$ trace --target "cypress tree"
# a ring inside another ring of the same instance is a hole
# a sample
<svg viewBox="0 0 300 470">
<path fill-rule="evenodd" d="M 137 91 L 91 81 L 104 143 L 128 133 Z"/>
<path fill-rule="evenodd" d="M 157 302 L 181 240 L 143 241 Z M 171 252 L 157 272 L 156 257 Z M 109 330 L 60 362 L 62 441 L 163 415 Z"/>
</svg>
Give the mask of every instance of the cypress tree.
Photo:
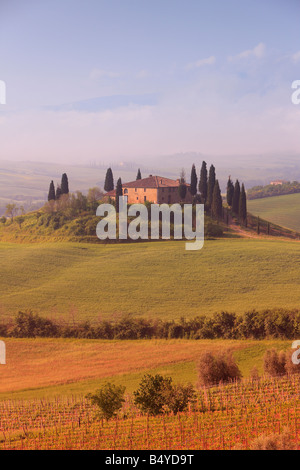
<svg viewBox="0 0 300 470">
<path fill-rule="evenodd" d="M 234 191 L 234 186 L 232 182 L 230 175 L 228 180 L 227 187 L 227 200 L 228 206 L 232 207 Z"/>
<path fill-rule="evenodd" d="M 245 224 L 247 217 L 247 207 L 246 194 L 244 184 L 242 184 L 239 201 L 239 220 L 241 224 Z"/>
<path fill-rule="evenodd" d="M 200 174 L 199 186 L 199 190 L 201 197 L 203 205 L 204 204 L 206 203 L 207 197 L 208 184 L 207 177 L 207 165 L 205 161 L 203 161 Z"/>
<path fill-rule="evenodd" d="M 110 191 L 114 190 L 114 182 L 113 173 L 111 168 L 108 168 L 107 173 L 106 171 L 106 176 L 105 180 L 104 189 L 106 192 L 110 192 Z"/>
<path fill-rule="evenodd" d="M 226 221 L 227 227 L 229 224 L 229 210 L 230 209 L 226 208 Z"/>
<path fill-rule="evenodd" d="M 123 195 L 123 191 L 121 178 L 119 178 L 117 182 L 116 189 L 116 212 L 119 213 L 119 197 L 122 197 Z"/>
<path fill-rule="evenodd" d="M 139 168 L 138 171 L 137 175 L 136 180 L 141 180 L 142 178 L 141 172 Z"/>
<path fill-rule="evenodd" d="M 222 219 L 222 211 L 223 207 L 222 200 L 221 192 L 218 180 L 216 180 L 215 183 L 213 193 L 212 203 L 211 208 L 212 212 L 212 216 L 218 220 Z"/>
<path fill-rule="evenodd" d="M 61 185 L 61 194 L 67 194 L 69 193 L 69 189 L 68 178 L 66 173 L 65 172 L 62 176 Z"/>
<path fill-rule="evenodd" d="M 196 171 L 195 164 L 193 164 L 191 172 L 191 182 L 190 191 L 193 197 L 194 196 L 197 194 L 197 182 L 198 180 Z"/>
<path fill-rule="evenodd" d="M 62 194 L 60 185 L 57 185 L 56 193 L 56 197 L 55 197 L 57 201 L 60 197 L 61 195 Z"/>
<path fill-rule="evenodd" d="M 240 191 L 240 185 L 238 180 L 237 179 L 234 187 L 234 191 L 232 205 L 232 209 L 234 214 L 237 215 L 239 214 L 239 209 Z"/>
<path fill-rule="evenodd" d="M 216 176 L 214 164 L 210 166 L 208 182 L 207 197 L 207 204 L 209 208 L 210 208 L 212 204 L 213 194 L 215 184 L 216 180 Z"/>
<path fill-rule="evenodd" d="M 178 186 L 180 201 L 184 201 L 184 200 L 186 196 L 187 191 L 187 187 L 185 183 L 180 183 L 179 188 Z"/>
<path fill-rule="evenodd" d="M 185 178 L 185 173 L 184 168 L 181 172 L 180 179 L 179 178 L 180 183 L 178 189 L 179 193 L 180 201 L 182 201 L 185 199 L 187 191 L 187 188 Z"/>
<path fill-rule="evenodd" d="M 48 201 L 54 200 L 56 199 L 55 192 L 55 188 L 53 180 L 52 180 L 49 187 L 48 197 Z"/>
</svg>

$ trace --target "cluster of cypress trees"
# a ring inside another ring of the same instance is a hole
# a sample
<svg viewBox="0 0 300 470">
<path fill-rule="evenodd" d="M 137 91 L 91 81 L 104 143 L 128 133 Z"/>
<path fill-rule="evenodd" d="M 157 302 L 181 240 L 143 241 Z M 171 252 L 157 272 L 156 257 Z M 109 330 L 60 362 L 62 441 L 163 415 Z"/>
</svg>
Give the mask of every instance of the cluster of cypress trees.
<svg viewBox="0 0 300 470">
<path fill-rule="evenodd" d="M 199 184 L 195 165 L 193 164 L 191 172 L 191 184 L 190 188 L 191 194 L 196 198 L 199 192 L 201 202 L 205 205 L 206 211 L 211 213 L 212 216 L 218 220 L 222 218 L 223 214 L 223 204 L 219 182 L 216 177 L 216 173 L 214 165 L 211 165 L 208 173 L 206 161 L 203 161 L 200 173 Z M 241 188 L 238 179 L 234 186 L 230 176 L 227 185 L 227 200 L 228 206 L 232 209 L 232 213 L 239 218 L 240 223 L 247 224 L 247 205 L 246 194 L 244 185 L 243 183 Z"/>
<path fill-rule="evenodd" d="M 239 219 L 240 223 L 247 225 L 247 201 L 245 189 L 244 184 L 242 184 L 242 188 L 238 180 L 237 179 L 234 185 L 230 176 L 227 185 L 227 200 L 228 206 L 230 206 L 234 215 Z"/>
<path fill-rule="evenodd" d="M 69 193 L 69 189 L 68 178 L 66 173 L 64 173 L 61 180 L 61 184 L 57 184 L 56 190 L 53 180 L 51 182 L 49 188 L 48 197 L 48 201 L 54 200 L 54 201 L 59 199 L 61 195 Z M 104 188 L 105 192 L 109 192 L 115 189 L 113 172 L 111 168 L 108 168 L 105 179 Z M 119 178 L 116 185 L 117 199 L 118 201 L 118 196 L 122 196 L 123 192 L 121 178 Z M 138 169 L 136 180 L 142 179 L 141 171 Z"/>
<path fill-rule="evenodd" d="M 205 206 L 206 211 L 211 213 L 212 216 L 218 220 L 222 219 L 223 211 L 223 206 L 221 192 L 219 182 L 216 177 L 216 173 L 214 165 L 211 165 L 208 173 L 207 166 L 205 161 L 203 161 L 200 173 L 199 184 L 196 169 L 193 163 L 191 174 L 191 184 L 190 189 L 192 196 L 197 197 L 199 190 L 199 196 L 201 201 Z"/>
<path fill-rule="evenodd" d="M 68 178 L 66 173 L 65 172 L 62 176 L 61 182 L 60 186 L 58 183 L 55 191 L 54 181 L 52 180 L 49 187 L 48 197 L 48 201 L 54 200 L 54 201 L 59 199 L 61 195 L 70 193 L 69 192 L 69 187 Z"/>
<path fill-rule="evenodd" d="M 206 211 L 211 213 L 214 218 L 218 220 L 222 219 L 223 215 L 223 202 L 219 182 L 216 176 L 216 171 L 214 165 L 210 165 L 209 172 L 207 169 L 207 163 L 203 160 L 200 173 L 199 184 L 195 164 L 192 165 L 191 175 L 190 192 L 195 198 L 199 197 L 201 201 L 205 206 Z M 227 200 L 228 206 L 232 209 L 232 213 L 239 218 L 240 223 L 247 224 L 247 207 L 246 194 L 244 185 L 243 183 L 241 188 L 238 179 L 234 186 L 230 176 L 227 185 Z M 113 173 L 111 168 L 108 168 L 105 179 L 104 190 L 109 192 L 115 189 Z M 116 208 L 118 212 L 118 204 L 119 196 L 122 196 L 123 192 L 121 178 L 119 178 L 116 187 Z M 142 179 L 141 171 L 138 169 L 136 180 Z M 186 185 L 182 183 L 182 187 L 186 190 Z M 184 199 L 183 194 L 181 194 L 181 199 Z"/>
<path fill-rule="evenodd" d="M 108 168 L 106 174 L 104 186 L 104 190 L 107 192 L 113 191 L 115 189 L 113 173 L 111 168 Z M 142 178 L 141 170 L 139 168 L 138 170 L 136 180 L 141 180 Z M 119 178 L 117 185 L 117 187 L 119 182 L 119 188 L 122 183 Z"/>
</svg>

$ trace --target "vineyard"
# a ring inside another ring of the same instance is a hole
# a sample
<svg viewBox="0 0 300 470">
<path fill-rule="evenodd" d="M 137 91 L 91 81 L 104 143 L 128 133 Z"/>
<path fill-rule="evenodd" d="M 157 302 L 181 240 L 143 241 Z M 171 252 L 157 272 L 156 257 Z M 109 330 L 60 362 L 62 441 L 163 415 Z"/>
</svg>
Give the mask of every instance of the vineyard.
<svg viewBox="0 0 300 470">
<path fill-rule="evenodd" d="M 0 450 L 40 450 L 44 449 L 91 450 L 180 450 L 184 449 L 197 450 L 224 450 L 239 449 L 244 450 L 253 448 L 253 443 L 260 436 L 289 433 L 290 445 L 299 448 L 300 420 L 300 377 L 297 375 L 281 379 L 264 378 L 225 385 L 199 391 L 197 401 L 189 411 L 175 416 L 167 412 L 159 416 L 143 416 L 135 409 L 129 395 L 119 417 L 108 421 L 102 420 L 99 416 L 96 408 L 84 397 L 59 398 L 51 401 L 45 400 L 19 401 L 0 401 Z"/>
</svg>

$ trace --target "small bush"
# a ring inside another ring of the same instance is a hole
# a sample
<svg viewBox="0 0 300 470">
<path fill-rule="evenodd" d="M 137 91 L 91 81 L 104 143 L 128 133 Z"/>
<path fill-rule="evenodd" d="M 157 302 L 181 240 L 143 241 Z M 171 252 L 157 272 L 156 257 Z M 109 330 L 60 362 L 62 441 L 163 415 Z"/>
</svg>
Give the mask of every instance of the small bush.
<svg viewBox="0 0 300 470">
<path fill-rule="evenodd" d="M 295 450 L 295 445 L 292 440 L 291 435 L 287 429 L 281 434 L 273 434 L 268 436 L 262 435 L 253 441 L 250 448 L 253 450 Z"/>
<path fill-rule="evenodd" d="M 172 387 L 170 391 L 166 397 L 167 401 L 167 405 L 171 412 L 172 412 L 176 415 L 177 413 L 186 411 L 189 404 L 195 403 L 196 397 L 195 390 L 191 384 L 185 385 L 179 384 Z"/>
<path fill-rule="evenodd" d="M 205 238 L 216 237 L 222 237 L 223 235 L 223 231 L 221 227 L 216 224 L 210 222 L 206 224 L 205 225 L 205 231 L 204 229 L 205 234 Z"/>
<path fill-rule="evenodd" d="M 134 403 L 142 412 L 157 415 L 166 412 L 173 412 L 174 414 L 185 411 L 190 403 L 195 402 L 195 391 L 191 384 L 185 385 L 180 384 L 176 385 L 172 385 L 172 379 L 158 374 L 154 376 L 147 374 L 142 380 L 138 390 L 134 394 Z"/>
<path fill-rule="evenodd" d="M 198 386 L 210 386 L 218 384 L 222 382 L 223 383 L 240 380 L 242 375 L 236 363 L 232 353 L 228 353 L 219 355 L 215 355 L 209 352 L 202 355 L 199 361 L 198 366 Z"/>
<path fill-rule="evenodd" d="M 274 349 L 270 350 L 268 350 L 264 356 L 263 360 L 264 362 L 264 372 L 269 375 L 273 377 L 277 377 L 282 376 L 286 374 L 286 354 L 282 351 L 279 353 Z"/>
<path fill-rule="evenodd" d="M 87 221 L 85 225 L 85 231 L 86 235 L 93 236 L 97 235 L 96 234 L 96 228 L 99 221 L 99 218 L 95 217 L 88 220 Z"/>
<path fill-rule="evenodd" d="M 142 412 L 151 414 L 152 415 L 157 415 L 163 412 L 164 408 L 167 403 L 167 396 L 171 393 L 172 385 L 172 379 L 158 374 L 154 376 L 148 374 L 143 377 L 138 390 L 134 392 L 134 402 L 137 407 L 141 409 Z"/>
<path fill-rule="evenodd" d="M 108 420 L 116 416 L 121 409 L 124 402 L 124 395 L 126 388 L 123 386 L 117 386 L 110 383 L 106 383 L 102 388 L 96 391 L 94 395 L 90 394 L 86 396 L 91 400 L 93 404 L 97 405 L 100 409 L 100 413 L 102 417 Z"/>
<path fill-rule="evenodd" d="M 254 381 L 256 381 L 260 379 L 259 373 L 257 367 L 255 366 L 251 369 L 250 374 L 250 378 Z"/>
<path fill-rule="evenodd" d="M 294 352 L 295 351 L 290 352 L 292 353 L 286 352 L 286 362 L 285 369 L 287 374 L 290 375 L 299 374 L 300 372 L 300 364 L 294 364 L 292 360 L 292 356 Z"/>
</svg>

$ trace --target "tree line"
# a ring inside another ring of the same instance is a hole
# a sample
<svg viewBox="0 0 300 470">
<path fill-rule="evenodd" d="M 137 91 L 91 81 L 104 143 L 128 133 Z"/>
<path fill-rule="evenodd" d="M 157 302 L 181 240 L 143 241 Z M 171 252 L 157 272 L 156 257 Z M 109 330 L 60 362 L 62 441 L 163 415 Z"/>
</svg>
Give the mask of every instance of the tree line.
<svg viewBox="0 0 300 470">
<path fill-rule="evenodd" d="M 300 310 L 274 309 L 260 311 L 251 310 L 242 315 L 228 312 L 222 312 L 209 316 L 200 316 L 190 319 L 181 318 L 177 321 L 154 320 L 126 315 L 115 321 L 109 321 L 105 320 L 92 324 L 88 321 L 70 324 L 39 316 L 31 312 L 19 312 L 13 320 L 2 320 L 0 324 L 0 337 L 22 337 L 26 338 L 37 337 L 49 337 L 128 340 L 141 339 L 260 339 L 293 339 L 300 336 Z"/>
<path fill-rule="evenodd" d="M 281 184 L 274 185 L 270 184 L 265 186 L 256 186 L 248 190 L 248 194 L 247 195 L 249 200 L 285 195 L 299 193 L 300 191 L 300 182 L 296 181 L 291 182 L 285 182 Z"/>
</svg>

